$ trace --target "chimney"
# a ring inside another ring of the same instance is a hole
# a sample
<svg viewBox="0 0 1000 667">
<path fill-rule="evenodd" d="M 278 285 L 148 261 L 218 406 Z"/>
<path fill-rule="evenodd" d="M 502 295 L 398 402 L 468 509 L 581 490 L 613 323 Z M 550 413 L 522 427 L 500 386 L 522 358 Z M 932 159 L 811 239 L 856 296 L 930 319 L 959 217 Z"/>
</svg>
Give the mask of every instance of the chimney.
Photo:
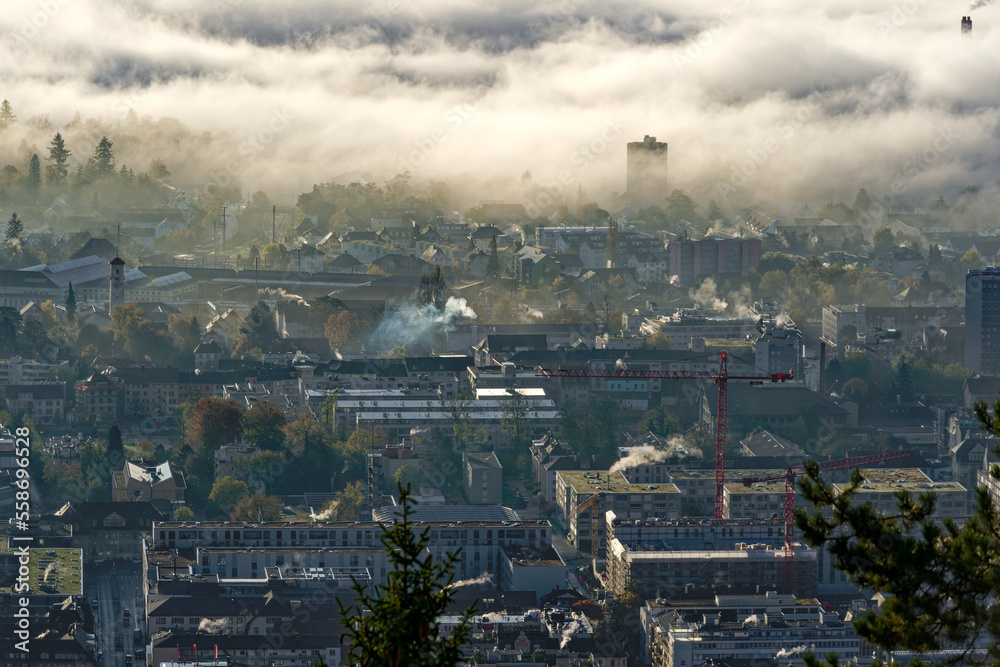
<svg viewBox="0 0 1000 667">
<path fill-rule="evenodd" d="M 972 23 L 971 16 L 963 16 L 961 22 L 961 30 L 962 34 L 966 34 L 972 31 Z"/>
</svg>

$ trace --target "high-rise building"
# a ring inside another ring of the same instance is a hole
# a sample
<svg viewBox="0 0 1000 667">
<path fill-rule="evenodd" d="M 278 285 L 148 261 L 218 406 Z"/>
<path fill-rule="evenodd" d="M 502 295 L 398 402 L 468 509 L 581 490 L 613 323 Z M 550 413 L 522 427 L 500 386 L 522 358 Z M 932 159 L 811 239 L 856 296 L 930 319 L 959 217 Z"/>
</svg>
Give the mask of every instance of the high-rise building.
<svg viewBox="0 0 1000 667">
<path fill-rule="evenodd" d="M 689 286 L 698 282 L 701 276 L 710 276 L 722 274 L 745 274 L 759 266 L 761 255 L 761 239 L 739 238 L 727 239 L 707 238 L 700 240 L 691 240 L 669 241 L 667 249 L 669 256 L 669 272 L 672 279 L 682 286 Z"/>
<path fill-rule="evenodd" d="M 657 142 L 655 137 L 646 135 L 642 142 L 628 142 L 627 147 L 627 181 L 626 188 L 629 204 L 637 209 L 652 205 L 662 205 L 664 199 L 667 195 L 667 165 L 668 145 L 664 142 Z"/>
<path fill-rule="evenodd" d="M 973 269 L 968 271 L 966 278 L 966 299 L 965 314 L 966 328 L 965 351 L 965 365 L 968 369 L 983 374 L 994 375 L 1000 373 L 1000 267 L 987 267 L 983 269 Z"/>
</svg>

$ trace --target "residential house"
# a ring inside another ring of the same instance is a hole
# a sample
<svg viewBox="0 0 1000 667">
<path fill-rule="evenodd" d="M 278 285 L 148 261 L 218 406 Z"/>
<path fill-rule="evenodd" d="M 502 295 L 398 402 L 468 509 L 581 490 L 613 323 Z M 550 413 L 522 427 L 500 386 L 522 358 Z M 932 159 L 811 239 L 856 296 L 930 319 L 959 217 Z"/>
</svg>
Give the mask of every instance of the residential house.
<svg viewBox="0 0 1000 667">
<path fill-rule="evenodd" d="M 474 357 L 476 366 L 491 366 L 505 360 L 511 355 L 517 352 L 529 350 L 548 350 L 547 336 L 543 334 L 490 334 L 485 337 L 476 345 L 471 348 L 471 352 Z"/>
<path fill-rule="evenodd" d="M 298 248 L 294 249 L 291 256 L 292 262 L 297 272 L 315 273 L 319 273 L 324 271 L 325 254 L 314 245 L 304 244 Z"/>
<path fill-rule="evenodd" d="M 463 452 L 463 473 L 464 491 L 470 503 L 475 504 L 502 504 L 503 468 L 493 450 L 488 452 Z"/>
<path fill-rule="evenodd" d="M 899 276 L 910 276 L 917 275 L 919 269 L 923 267 L 926 261 L 921 254 L 906 246 L 898 246 L 873 254 L 869 258 L 869 267 L 877 271 L 889 273 Z"/>
<path fill-rule="evenodd" d="M 172 415 L 178 406 L 180 370 L 176 368 L 161 368 L 138 366 L 115 369 L 111 375 L 123 381 L 124 414 L 131 417 L 160 416 Z"/>
<path fill-rule="evenodd" d="M 396 253 L 391 253 L 378 258 L 371 262 L 371 266 L 388 275 L 402 274 L 417 275 L 429 274 L 434 266 L 431 264 L 421 259 Z"/>
<path fill-rule="evenodd" d="M 802 464 L 808 457 L 807 453 L 793 442 L 787 439 L 763 429 L 744 438 L 740 442 L 743 455 L 755 457 L 769 456 L 785 457 L 789 459 L 789 466 Z"/>
<path fill-rule="evenodd" d="M 121 418 L 124 413 L 124 380 L 110 376 L 104 373 L 95 373 L 85 379 L 75 382 L 75 394 L 76 398 L 74 413 L 78 420 L 89 422 L 113 422 Z"/>
<path fill-rule="evenodd" d="M 484 276 L 489 262 L 489 253 L 479 249 L 475 249 L 463 256 L 459 261 L 462 270 L 465 274 L 479 276 Z"/>
<path fill-rule="evenodd" d="M 166 518 L 149 502 L 120 502 L 69 501 L 53 515 L 71 529 L 77 547 L 81 549 L 85 560 L 89 562 L 96 558 L 137 558 L 143 555 L 143 539 L 151 535 L 153 523 Z"/>
<path fill-rule="evenodd" d="M 217 370 L 219 361 L 223 355 L 223 351 L 219 344 L 212 340 L 203 341 L 194 349 L 195 367 L 196 370 Z"/>
<path fill-rule="evenodd" d="M 120 470 L 114 470 L 112 476 L 112 497 L 115 502 L 148 502 L 158 500 L 173 503 L 183 502 L 186 489 L 186 483 L 182 472 L 172 470 L 169 462 L 155 463 L 140 461 L 127 461 Z"/>
<path fill-rule="evenodd" d="M 327 265 L 329 270 L 335 272 L 355 273 L 363 271 L 363 265 L 360 261 L 350 254 L 345 252 L 338 255 L 329 261 Z"/>
<path fill-rule="evenodd" d="M 63 423 L 65 416 L 66 382 L 45 382 L 43 383 L 12 383 L 0 386 L 0 393 L 6 401 L 8 410 L 13 414 L 24 412 L 29 415 L 36 424 L 43 424 L 50 425 Z"/>
<path fill-rule="evenodd" d="M 452 261 L 448 254 L 441 248 L 436 245 L 431 245 L 424 250 L 420 256 L 421 260 L 435 266 L 450 266 Z"/>
</svg>

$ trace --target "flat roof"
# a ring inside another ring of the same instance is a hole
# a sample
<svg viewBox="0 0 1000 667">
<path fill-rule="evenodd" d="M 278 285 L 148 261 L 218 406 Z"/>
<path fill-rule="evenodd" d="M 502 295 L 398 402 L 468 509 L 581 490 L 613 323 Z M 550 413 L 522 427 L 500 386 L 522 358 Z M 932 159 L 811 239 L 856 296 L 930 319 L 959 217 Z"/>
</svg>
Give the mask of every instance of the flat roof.
<svg viewBox="0 0 1000 667">
<path fill-rule="evenodd" d="M 505 388 L 476 388 L 476 398 L 510 397 L 510 392 Z M 540 397 L 544 398 L 546 395 L 545 389 L 538 387 L 515 387 L 514 391 L 526 398 L 533 397 Z M 527 376 L 530 374 L 523 374 Z"/>
<path fill-rule="evenodd" d="M 411 520 L 445 524 L 453 523 L 480 522 L 501 523 L 505 521 L 514 522 L 518 520 L 518 515 L 513 509 L 500 505 L 418 505 L 411 511 Z M 381 522 L 395 522 L 402 507 L 394 506 L 384 506 L 373 510 L 372 515 L 375 520 Z"/>
<path fill-rule="evenodd" d="M 601 470 L 596 471 L 588 470 L 558 471 L 558 474 L 566 484 L 573 487 L 578 494 L 590 494 L 602 492 L 613 494 L 620 494 L 681 493 L 674 483 L 649 484 L 633 484 L 628 482 L 621 472 L 610 473 L 611 481 L 611 488 L 608 487 L 608 472 Z"/>
<path fill-rule="evenodd" d="M 304 528 L 300 523 L 284 521 L 266 522 L 244 522 L 236 521 L 192 522 L 158 521 L 153 524 L 154 530 L 172 529 L 177 530 L 189 529 L 193 530 L 226 528 L 238 530 Z M 468 522 L 440 521 L 424 522 L 437 526 L 475 525 L 492 527 L 541 526 L 550 526 L 549 520 L 530 520 L 523 519 L 515 521 L 484 521 Z M 308 524 L 309 529 L 315 530 L 334 529 L 372 529 L 381 527 L 380 523 L 373 521 L 362 521 L 322 522 L 318 521 Z"/>
</svg>

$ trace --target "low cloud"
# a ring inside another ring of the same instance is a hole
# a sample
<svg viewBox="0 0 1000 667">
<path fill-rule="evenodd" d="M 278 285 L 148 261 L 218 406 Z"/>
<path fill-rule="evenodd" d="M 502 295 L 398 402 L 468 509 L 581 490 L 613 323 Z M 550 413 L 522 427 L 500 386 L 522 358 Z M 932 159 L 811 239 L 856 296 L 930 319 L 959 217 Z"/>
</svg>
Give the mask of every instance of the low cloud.
<svg viewBox="0 0 1000 667">
<path fill-rule="evenodd" d="M 666 6 L 652 0 L 514 2 L 438 0 L 367 4 L 306 0 L 289 7 L 275 0 L 124 0 L 9 3 L 0 19 L 0 59 L 5 92 L 20 120 L 15 130 L 0 134 L 0 162 L 21 165 L 21 147 L 44 155 L 46 142 L 78 112 L 92 121 L 65 133 L 75 156 L 84 161 L 103 132 L 114 138 L 121 162 L 144 170 L 137 158 L 162 157 L 181 184 L 222 177 L 287 199 L 348 171 L 372 173 L 378 181 L 406 166 L 418 184 L 440 177 L 454 180 L 458 207 L 482 198 L 515 200 L 523 171 L 572 200 L 579 186 L 602 205 L 611 206 L 625 185 L 625 142 L 650 134 L 670 144 L 670 188 L 687 188 L 702 208 L 714 197 L 732 208 L 790 200 L 851 200 L 858 187 L 866 187 L 876 201 L 930 203 L 941 193 L 950 201 L 967 185 L 978 185 L 986 198 L 996 195 L 1000 109 L 1000 70 L 991 64 L 1000 29 L 980 11 L 971 34 L 960 35 L 960 10 L 943 0 L 888 6 L 857 1 L 761 4 L 738 0 L 713 5 L 685 0 Z M 596 152 L 587 149 L 612 118 L 623 133 Z M 24 120 L 48 113 L 52 127 L 26 128 Z"/>
</svg>

